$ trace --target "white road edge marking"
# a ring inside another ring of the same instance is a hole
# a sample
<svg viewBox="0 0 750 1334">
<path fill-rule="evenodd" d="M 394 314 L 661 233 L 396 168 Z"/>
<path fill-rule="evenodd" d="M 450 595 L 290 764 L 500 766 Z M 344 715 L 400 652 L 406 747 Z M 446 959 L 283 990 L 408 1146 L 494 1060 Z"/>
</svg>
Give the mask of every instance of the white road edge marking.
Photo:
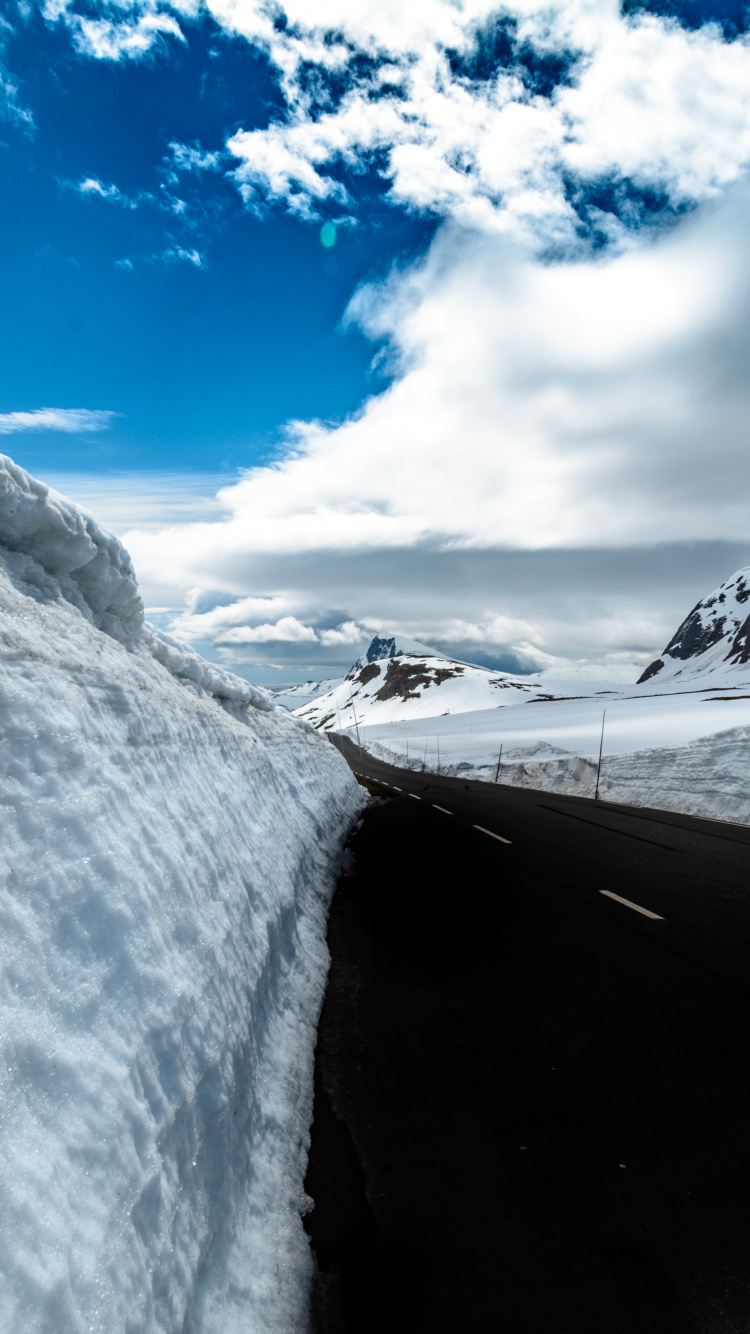
<svg viewBox="0 0 750 1334">
<path fill-rule="evenodd" d="M 395 785 L 393 785 L 395 791 L 400 792 L 401 792 L 401 789 Z"/>
<path fill-rule="evenodd" d="M 473 825 L 474 828 L 505 844 L 511 845 L 511 841 L 479 825 Z"/>
<path fill-rule="evenodd" d="M 421 797 L 413 793 L 408 793 L 408 795 L 412 798 L 417 800 L 421 800 Z"/>
<path fill-rule="evenodd" d="M 599 890 L 600 893 L 644 915 L 653 920 L 666 920 L 661 916 L 622 897 L 611 891 L 605 890 Z"/>
<path fill-rule="evenodd" d="M 443 813 L 450 814 L 454 813 L 440 806 L 433 802 L 433 807 Z"/>
</svg>

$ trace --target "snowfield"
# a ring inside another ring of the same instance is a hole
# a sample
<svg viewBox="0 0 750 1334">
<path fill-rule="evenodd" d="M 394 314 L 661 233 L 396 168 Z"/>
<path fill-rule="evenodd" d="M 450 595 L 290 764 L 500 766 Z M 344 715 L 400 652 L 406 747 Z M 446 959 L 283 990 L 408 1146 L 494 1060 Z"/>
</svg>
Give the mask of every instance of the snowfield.
<svg viewBox="0 0 750 1334">
<path fill-rule="evenodd" d="M 597 667 L 578 667 L 568 680 L 560 666 L 533 677 L 514 677 L 444 659 L 405 652 L 386 663 L 356 664 L 343 683 L 297 711 L 322 730 L 342 730 L 366 751 L 399 767 L 591 797 L 595 796 L 600 743 L 603 751 L 598 794 L 610 800 L 750 824 L 750 568 L 739 570 L 692 609 L 658 659 L 651 663 L 634 685 L 595 679 Z"/>
<path fill-rule="evenodd" d="M 599 794 L 609 800 L 750 824 L 750 694 L 727 693 L 723 690 L 641 696 L 631 689 L 627 695 L 611 694 L 579 699 L 566 699 L 360 728 L 359 738 L 365 751 L 398 767 L 494 782 L 589 797 L 594 797 L 604 709 L 606 713 Z M 345 732 L 356 745 L 358 735 L 353 727 Z"/>
<path fill-rule="evenodd" d="M 0 1330 L 9 1334 L 261 1333 L 304 1329 L 311 1258 L 300 1217 L 311 1111 L 313 1046 L 327 967 L 325 920 L 341 843 L 363 803 L 362 793 L 330 743 L 274 706 L 266 693 L 210 665 L 146 625 L 128 553 L 88 517 L 0 457 L 0 795 L 3 811 L 0 884 L 2 1046 L 0 1120 Z"/>
</svg>

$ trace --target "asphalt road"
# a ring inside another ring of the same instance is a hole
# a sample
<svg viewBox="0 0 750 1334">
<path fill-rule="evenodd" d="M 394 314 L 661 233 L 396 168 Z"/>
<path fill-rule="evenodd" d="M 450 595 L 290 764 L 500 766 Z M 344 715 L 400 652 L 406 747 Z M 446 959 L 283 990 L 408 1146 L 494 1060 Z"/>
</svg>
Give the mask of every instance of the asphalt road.
<svg viewBox="0 0 750 1334">
<path fill-rule="evenodd" d="M 750 829 L 647 810 L 401 771 L 366 758 L 367 780 L 385 799 L 371 804 L 350 843 L 354 870 L 340 881 L 328 925 L 332 966 L 318 1040 L 314 1126 L 307 1185 L 316 1205 L 306 1222 L 319 1263 L 315 1319 L 323 1333 L 506 1331 L 510 1334 L 747 1334 L 750 1329 L 750 967 Z M 357 771 L 360 754 L 349 746 L 346 757 Z"/>
</svg>

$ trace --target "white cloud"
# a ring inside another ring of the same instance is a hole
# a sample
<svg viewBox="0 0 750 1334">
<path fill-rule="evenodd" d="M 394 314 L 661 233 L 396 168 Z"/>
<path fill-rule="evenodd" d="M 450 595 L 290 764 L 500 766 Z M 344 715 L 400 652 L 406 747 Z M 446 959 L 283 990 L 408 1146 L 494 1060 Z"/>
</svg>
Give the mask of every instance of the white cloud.
<svg viewBox="0 0 750 1334">
<path fill-rule="evenodd" d="M 368 327 L 391 338 L 403 371 L 391 388 L 369 401 L 358 416 L 333 429 L 314 423 L 297 425 L 291 455 L 284 462 L 254 470 L 220 497 L 233 517 L 204 531 L 176 532 L 139 546 L 140 562 L 181 566 L 187 587 L 202 581 L 202 570 L 244 554 L 410 547 L 426 542 L 477 547 L 577 547 L 688 539 L 741 538 L 750 531 L 750 477 L 746 463 L 750 392 L 744 362 L 750 277 L 745 240 L 750 214 L 750 195 L 744 190 L 647 247 L 590 263 L 543 265 L 522 256 L 501 239 L 441 235 L 424 264 L 360 294 L 354 307 Z"/>
<path fill-rule="evenodd" d="M 19 89 L 17 84 L 9 74 L 0 67 L 0 118 L 15 124 L 29 133 L 35 128 L 34 117 L 30 110 L 22 105 L 19 100 Z"/>
<path fill-rule="evenodd" d="M 220 167 L 224 155 L 220 152 L 203 150 L 198 144 L 188 145 L 173 141 L 169 144 L 170 156 L 166 161 L 172 172 L 190 172 L 215 171 Z M 173 174 L 172 179 L 177 179 Z"/>
<path fill-rule="evenodd" d="M 79 14 L 73 0 L 47 0 L 46 16 L 65 20 L 83 51 L 114 60 L 141 54 L 166 33 L 180 36 L 179 22 L 207 9 L 219 25 L 263 51 L 278 71 L 287 115 L 264 129 L 240 130 L 228 139 L 238 186 L 252 207 L 279 200 L 303 218 L 314 219 L 322 202 L 347 203 L 347 191 L 331 170 L 341 163 L 356 170 L 374 165 L 390 182 L 392 202 L 540 243 L 576 244 L 579 221 L 570 194 L 594 181 L 626 181 L 666 196 L 676 208 L 703 200 L 741 176 L 750 161 L 750 39 L 725 40 L 715 25 L 688 32 L 675 21 L 646 14 L 623 15 L 616 0 L 506 0 L 466 0 L 460 6 L 432 0 L 214 0 L 157 5 L 154 0 L 131 0 L 118 20 L 108 6 L 102 19 Z M 502 17 L 510 34 L 515 23 L 517 50 L 572 60 L 567 80 L 541 93 L 519 62 L 481 78 L 472 73 L 471 60 L 487 26 Z M 175 166 L 185 169 L 215 168 L 219 155 L 174 144 Z M 340 98 L 331 97 L 325 79 L 334 72 L 347 89 Z M 611 215 L 602 219 L 604 229 L 617 230 Z M 307 76 L 315 66 L 322 77 L 316 82 Z"/>
<path fill-rule="evenodd" d="M 336 628 L 321 631 L 318 636 L 320 643 L 326 646 L 346 646 L 360 644 L 366 636 L 363 628 L 353 621 L 346 621 Z"/>
<path fill-rule="evenodd" d="M 750 344 L 750 262 L 745 241 L 750 220 L 750 191 L 742 186 L 644 247 L 590 262 L 541 264 L 498 237 L 443 231 L 424 262 L 360 292 L 353 313 L 372 332 L 388 337 L 401 370 L 392 386 L 339 427 L 298 423 L 289 458 L 247 474 L 218 493 L 224 519 L 125 534 L 137 568 L 159 601 L 192 588 L 217 589 L 238 600 L 254 588 L 280 600 L 214 610 L 201 626 L 193 616 L 185 633 L 217 638 L 223 628 L 268 626 L 288 616 L 316 630 L 321 647 L 320 611 L 337 605 L 345 614 L 323 628 L 335 629 L 346 623 L 400 631 L 430 643 L 510 646 L 532 641 L 552 654 L 660 649 L 672 605 L 641 579 L 636 596 L 618 584 L 617 561 L 627 570 L 634 549 L 652 544 L 746 542 L 750 529 L 750 474 L 746 468 L 750 391 L 745 368 Z M 617 591 L 587 600 L 586 589 L 608 549 Z M 547 593 L 511 574 L 523 552 L 535 555 Z M 708 553 L 707 588 L 724 566 Z M 703 575 L 683 596 L 686 604 L 703 590 Z"/>
<path fill-rule="evenodd" d="M 236 645 L 274 642 L 293 643 L 317 643 L 317 637 L 314 629 L 303 624 L 293 616 L 282 617 L 276 624 L 267 623 L 252 627 L 248 626 L 239 626 L 224 631 L 215 638 L 214 642 L 219 645 Z"/>
<path fill-rule="evenodd" d="M 197 268 L 204 268 L 204 258 L 196 248 L 187 248 L 177 245 L 171 245 L 164 250 L 150 256 L 151 262 L 169 265 L 184 263 L 190 264 Z"/>
<path fill-rule="evenodd" d="M 97 178 L 88 177 L 83 179 L 72 187 L 81 195 L 100 198 L 108 202 L 112 202 L 129 209 L 137 209 L 140 199 L 130 197 L 121 192 L 117 186 L 111 183 L 107 186 Z"/>
<path fill-rule="evenodd" d="M 49 408 L 42 408 L 27 412 L 21 411 L 0 414 L 0 434 L 45 430 L 59 431 L 69 433 L 101 431 L 108 428 L 120 414 L 113 411 L 101 410 Z"/>
<path fill-rule="evenodd" d="M 137 59 L 143 56 L 160 40 L 167 36 L 185 42 L 178 21 L 171 15 L 164 12 L 157 12 L 156 5 L 147 0 L 145 4 L 131 4 L 127 6 L 131 12 L 141 10 L 133 22 L 126 19 L 97 19 L 73 13 L 65 0 L 48 0 L 44 8 L 45 18 L 64 17 L 73 34 L 75 45 L 79 51 L 93 58 L 116 61 L 123 58 Z M 173 8 L 186 12 L 189 7 L 173 4 Z"/>
</svg>

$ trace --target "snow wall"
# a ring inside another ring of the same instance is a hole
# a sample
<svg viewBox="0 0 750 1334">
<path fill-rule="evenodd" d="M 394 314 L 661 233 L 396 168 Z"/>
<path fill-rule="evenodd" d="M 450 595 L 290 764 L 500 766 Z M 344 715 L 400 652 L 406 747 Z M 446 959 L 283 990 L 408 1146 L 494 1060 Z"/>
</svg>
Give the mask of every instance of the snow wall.
<svg viewBox="0 0 750 1334">
<path fill-rule="evenodd" d="M 683 745 L 650 747 L 603 757 L 598 785 L 601 800 L 729 822 L 750 825 L 750 728 L 742 726 L 698 738 Z M 441 775 L 491 782 L 503 785 L 591 798 L 596 792 L 597 762 L 589 757 L 570 755 L 560 750 L 558 759 L 549 755 L 556 748 L 542 742 L 535 746 L 506 750 L 498 772 L 495 762 L 467 759 L 441 763 Z M 372 742 L 367 748 L 375 757 L 421 774 L 424 770 L 420 763 L 408 761 L 402 752 Z"/>
<path fill-rule="evenodd" d="M 1 1031 L 0 1102 L 0 1329 L 5 1334 L 174 1331 L 223 1334 L 305 1330 L 311 1258 L 302 1223 L 315 1033 L 327 967 L 325 920 L 341 845 L 364 797 L 332 745 L 273 706 L 268 694 L 220 670 L 146 625 L 129 556 L 94 521 L 0 456 L 0 796 L 3 818 L 0 870 Z"/>
</svg>

